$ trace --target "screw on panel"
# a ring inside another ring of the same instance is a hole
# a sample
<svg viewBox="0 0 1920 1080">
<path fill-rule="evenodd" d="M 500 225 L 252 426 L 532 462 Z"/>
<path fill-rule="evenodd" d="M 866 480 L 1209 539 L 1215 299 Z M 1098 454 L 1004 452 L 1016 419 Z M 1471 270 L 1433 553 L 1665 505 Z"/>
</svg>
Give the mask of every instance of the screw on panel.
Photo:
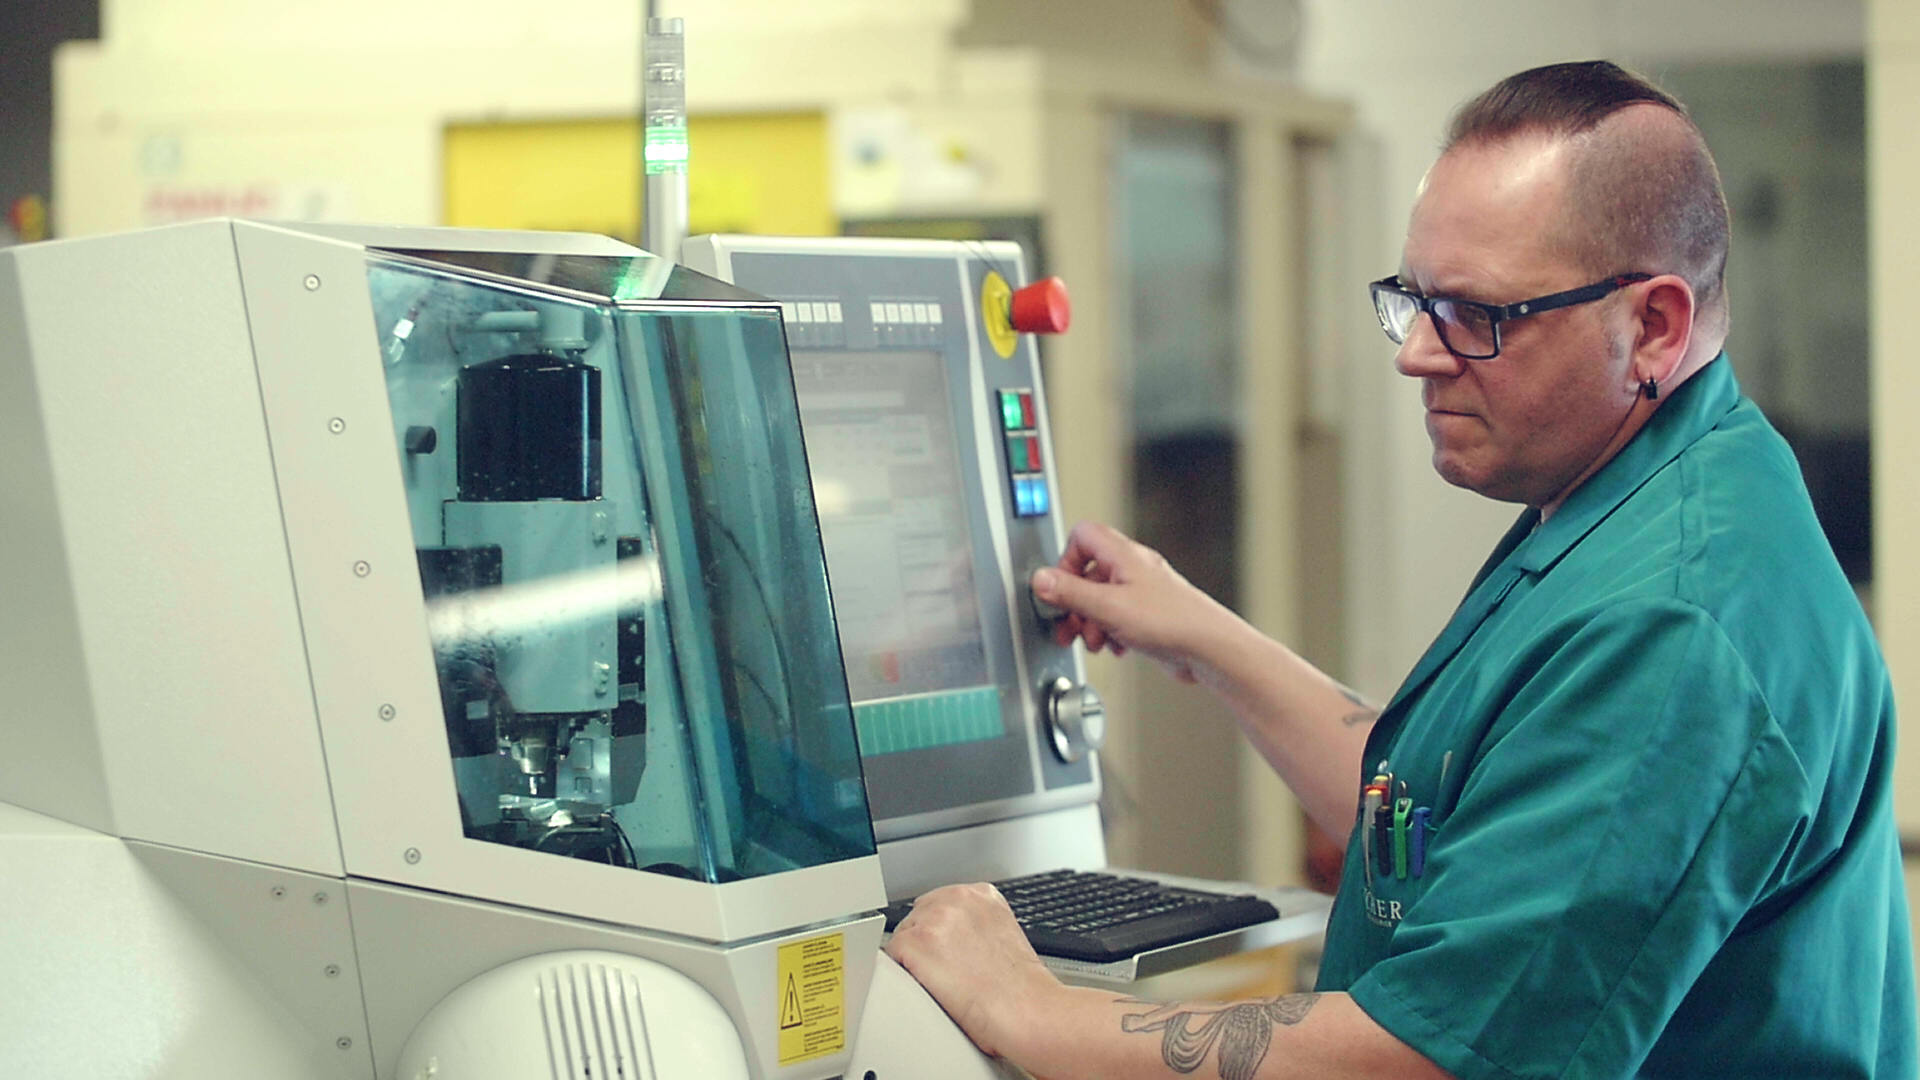
<svg viewBox="0 0 1920 1080">
<path fill-rule="evenodd" d="M 345 1036 L 341 1036 L 336 1041 L 336 1045 L 341 1051 L 349 1050 L 353 1044 L 351 1037 Z"/>
<path fill-rule="evenodd" d="M 379 707 L 378 714 L 381 720 L 386 721 L 391 721 L 396 718 L 397 712 L 394 706 L 390 704 L 383 704 Z"/>
<path fill-rule="evenodd" d="M 405 861 L 410 864 L 417 864 L 421 861 L 422 855 L 418 848 L 407 848 L 404 854 Z"/>
<path fill-rule="evenodd" d="M 317 275 L 309 274 L 304 279 L 303 284 L 308 291 L 315 291 L 319 289 L 321 285 L 321 280 Z"/>
<path fill-rule="evenodd" d="M 328 428 L 330 432 L 337 435 L 343 433 L 346 428 L 346 424 L 343 418 L 336 417 L 330 419 L 328 423 Z"/>
<path fill-rule="evenodd" d="M 363 577 L 367 577 L 371 571 L 371 566 L 366 560 L 356 561 L 353 565 L 353 571 L 356 576 Z"/>
<path fill-rule="evenodd" d="M 284 899 L 287 891 L 284 886 L 276 885 L 271 887 L 270 894 L 274 900 Z"/>
<path fill-rule="evenodd" d="M 336 964 L 327 964 L 323 970 L 325 975 L 330 978 L 338 977 L 342 969 Z"/>
<path fill-rule="evenodd" d="M 328 894 L 324 892 L 316 892 L 313 897 L 313 903 L 316 905 L 325 905 L 329 900 Z"/>
</svg>

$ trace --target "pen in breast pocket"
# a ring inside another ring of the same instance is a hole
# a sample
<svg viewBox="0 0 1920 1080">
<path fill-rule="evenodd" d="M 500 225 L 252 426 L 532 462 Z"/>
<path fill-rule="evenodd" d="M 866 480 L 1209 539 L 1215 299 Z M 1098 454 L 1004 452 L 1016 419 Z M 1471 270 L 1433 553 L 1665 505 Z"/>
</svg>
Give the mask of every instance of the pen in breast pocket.
<svg viewBox="0 0 1920 1080">
<path fill-rule="evenodd" d="M 1383 803 L 1375 813 L 1373 845 L 1378 869 L 1381 875 L 1391 877 L 1395 870 L 1393 844 L 1393 806 Z"/>
<path fill-rule="evenodd" d="M 1373 880 L 1373 838 L 1375 830 L 1375 818 L 1382 805 L 1383 795 L 1378 785 L 1369 785 L 1365 792 L 1360 830 L 1360 837 L 1367 884 L 1371 887 Z"/>
<path fill-rule="evenodd" d="M 1411 799 L 1402 797 L 1396 800 L 1393 808 L 1392 821 L 1393 851 L 1393 872 L 1396 879 L 1404 880 L 1408 877 L 1409 869 L 1409 823 L 1413 808 Z"/>
<path fill-rule="evenodd" d="M 1423 876 L 1426 858 L 1426 850 L 1428 823 L 1430 816 L 1430 808 L 1420 807 L 1414 810 L 1409 826 L 1408 849 L 1408 868 L 1410 876 L 1418 878 Z"/>
</svg>

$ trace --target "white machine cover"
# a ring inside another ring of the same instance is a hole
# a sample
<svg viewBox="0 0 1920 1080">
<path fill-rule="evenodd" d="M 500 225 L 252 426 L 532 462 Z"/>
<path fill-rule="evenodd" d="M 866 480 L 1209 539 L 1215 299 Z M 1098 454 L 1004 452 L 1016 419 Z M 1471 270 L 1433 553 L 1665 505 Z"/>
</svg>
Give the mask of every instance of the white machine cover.
<svg viewBox="0 0 1920 1080">
<path fill-rule="evenodd" d="M 610 951 L 580 950 L 529 956 L 483 973 L 454 990 L 421 1021 L 403 1049 L 396 1075 L 403 1080 L 576 1080 L 620 1076 L 632 1080 L 747 1080 L 749 1073 L 740 1037 L 724 1008 L 698 983 L 659 963 Z"/>
</svg>

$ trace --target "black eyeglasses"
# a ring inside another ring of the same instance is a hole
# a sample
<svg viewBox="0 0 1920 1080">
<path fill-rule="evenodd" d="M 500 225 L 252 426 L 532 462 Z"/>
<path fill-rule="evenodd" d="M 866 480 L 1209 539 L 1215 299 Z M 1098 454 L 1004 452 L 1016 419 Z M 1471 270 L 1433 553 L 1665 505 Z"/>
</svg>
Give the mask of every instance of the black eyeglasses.
<svg viewBox="0 0 1920 1080">
<path fill-rule="evenodd" d="M 1647 273 L 1620 274 L 1587 286 L 1506 305 L 1495 305 L 1457 298 L 1425 296 L 1406 289 L 1395 275 L 1370 284 L 1369 288 L 1379 323 L 1389 338 L 1397 344 L 1405 343 L 1420 312 L 1430 314 L 1442 343 L 1454 356 L 1469 360 L 1487 360 L 1498 356 L 1501 347 L 1499 326 L 1502 322 L 1599 300 L 1624 287 L 1653 277 Z"/>
</svg>

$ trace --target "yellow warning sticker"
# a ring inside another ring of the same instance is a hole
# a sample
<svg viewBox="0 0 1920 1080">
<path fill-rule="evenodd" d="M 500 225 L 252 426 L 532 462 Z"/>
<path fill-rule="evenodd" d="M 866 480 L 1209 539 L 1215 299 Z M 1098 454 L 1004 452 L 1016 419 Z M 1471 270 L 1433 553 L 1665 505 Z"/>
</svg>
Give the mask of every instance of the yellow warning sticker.
<svg viewBox="0 0 1920 1080">
<path fill-rule="evenodd" d="M 779 946 L 778 951 L 778 982 L 779 1062 L 782 1066 L 840 1052 L 846 1048 L 843 934 L 835 933 Z"/>
</svg>

